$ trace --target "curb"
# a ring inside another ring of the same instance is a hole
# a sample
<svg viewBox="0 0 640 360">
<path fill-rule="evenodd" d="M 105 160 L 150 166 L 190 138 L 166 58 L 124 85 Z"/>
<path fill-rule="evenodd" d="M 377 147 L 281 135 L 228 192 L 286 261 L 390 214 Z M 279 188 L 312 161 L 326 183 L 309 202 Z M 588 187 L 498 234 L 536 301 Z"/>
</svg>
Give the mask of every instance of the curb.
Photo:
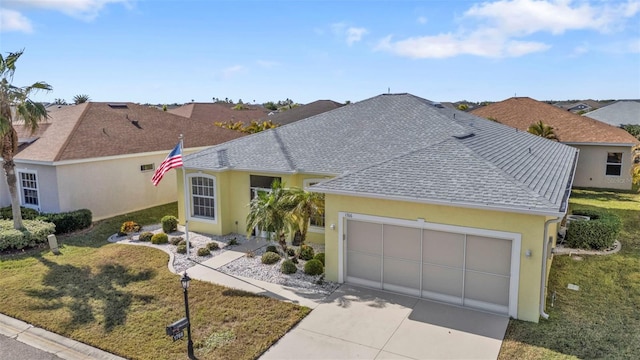
<svg viewBox="0 0 640 360">
<path fill-rule="evenodd" d="M 62 336 L 34 326 L 25 322 L 0 313 L 0 334 L 1 334 L 43 351 L 51 353 L 63 359 L 72 360 L 86 359 L 109 360 L 127 360 L 123 358 L 85 344 Z"/>
</svg>

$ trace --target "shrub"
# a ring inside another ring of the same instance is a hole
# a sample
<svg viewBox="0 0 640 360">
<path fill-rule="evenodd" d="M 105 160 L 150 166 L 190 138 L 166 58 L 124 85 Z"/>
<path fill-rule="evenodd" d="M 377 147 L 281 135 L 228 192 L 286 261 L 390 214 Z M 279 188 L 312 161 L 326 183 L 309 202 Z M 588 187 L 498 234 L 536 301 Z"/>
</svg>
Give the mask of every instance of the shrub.
<svg viewBox="0 0 640 360">
<path fill-rule="evenodd" d="M 38 217 L 39 213 L 37 210 L 29 208 L 21 207 L 20 208 L 23 220 L 34 220 Z M 13 220 L 12 206 L 8 206 L 0 209 L 0 216 L 4 219 L 8 219 Z"/>
<path fill-rule="evenodd" d="M 154 234 L 152 232 L 144 231 L 146 232 L 142 232 L 139 236 L 139 241 L 146 242 L 152 241 L 151 240 Z"/>
<path fill-rule="evenodd" d="M 56 234 L 64 234 L 87 228 L 92 224 L 92 214 L 90 210 L 86 209 L 75 210 L 75 211 L 59 213 L 45 213 L 38 216 L 37 219 L 53 223 L 56 225 Z M 137 230 L 127 231 L 128 232 L 136 232 L 140 231 L 140 226 L 134 223 L 137 227 Z"/>
<path fill-rule="evenodd" d="M 609 248 L 613 245 L 618 236 L 622 226 L 621 220 L 617 215 L 607 212 L 601 212 L 590 210 L 574 210 L 572 214 L 577 215 L 590 216 L 590 221 L 573 221 L 568 225 L 566 238 L 567 246 L 574 248 L 592 249 L 599 250 Z"/>
<path fill-rule="evenodd" d="M 139 224 L 133 221 L 125 221 L 121 226 L 119 234 L 126 234 L 134 232 L 139 232 L 141 228 Z"/>
<path fill-rule="evenodd" d="M 287 248 L 287 255 L 290 256 L 295 256 L 295 249 L 293 248 Z"/>
<path fill-rule="evenodd" d="M 313 259 L 314 255 L 314 251 L 312 247 L 308 245 L 302 245 L 300 248 L 299 255 L 302 260 L 309 260 Z"/>
<path fill-rule="evenodd" d="M 186 244 L 182 245 L 178 245 L 176 251 L 181 254 L 186 254 L 187 250 Z"/>
<path fill-rule="evenodd" d="M 229 246 L 239 245 L 239 244 L 236 238 L 235 237 L 231 239 L 230 239 L 227 244 Z"/>
<path fill-rule="evenodd" d="M 219 250 L 220 248 L 217 242 L 211 242 L 206 244 L 207 248 L 211 251 Z"/>
<path fill-rule="evenodd" d="M 22 249 L 26 247 L 32 247 L 47 242 L 47 236 L 55 232 L 55 226 L 54 224 L 38 220 L 23 220 L 24 230 L 17 230 L 13 229 L 13 220 L 0 220 L 0 251 L 8 249 Z"/>
<path fill-rule="evenodd" d="M 290 260 L 286 260 L 282 263 L 281 268 L 281 272 L 285 274 L 292 274 L 297 272 L 297 268 L 295 264 Z"/>
<path fill-rule="evenodd" d="M 324 272 L 324 268 L 322 264 L 319 260 L 312 259 L 304 264 L 304 272 L 309 275 L 319 275 L 323 273 Z"/>
<path fill-rule="evenodd" d="M 168 236 L 164 233 L 157 233 L 159 234 L 154 234 L 151 239 L 151 243 L 154 244 L 164 244 L 168 243 Z"/>
<path fill-rule="evenodd" d="M 203 248 L 199 248 L 197 251 L 197 255 L 200 256 L 206 256 L 211 254 L 210 250 L 208 248 L 204 247 Z"/>
<path fill-rule="evenodd" d="M 324 267 L 325 263 L 325 253 L 317 253 L 314 257 L 314 259 L 320 261 L 323 265 Z"/>
<path fill-rule="evenodd" d="M 182 242 L 184 242 L 184 239 L 181 237 L 172 237 L 169 241 L 170 244 L 173 245 L 178 245 Z M 186 242 L 185 243 L 186 245 Z"/>
<path fill-rule="evenodd" d="M 168 215 L 161 218 L 162 229 L 164 233 L 168 233 L 167 234 L 172 232 L 177 231 L 178 219 L 174 216 Z"/>
<path fill-rule="evenodd" d="M 279 261 L 281 257 L 280 256 L 279 254 L 271 252 L 267 252 L 262 255 L 261 262 L 264 264 L 274 264 Z"/>
<path fill-rule="evenodd" d="M 181 238 L 180 237 L 180 242 L 179 240 L 178 245 L 182 245 L 186 246 L 186 240 L 185 240 Z M 190 241 L 189 246 L 189 248 L 193 248 L 193 245 Z"/>
<path fill-rule="evenodd" d="M 266 252 L 268 252 L 279 253 L 275 245 L 270 245 L 266 247 Z"/>
</svg>

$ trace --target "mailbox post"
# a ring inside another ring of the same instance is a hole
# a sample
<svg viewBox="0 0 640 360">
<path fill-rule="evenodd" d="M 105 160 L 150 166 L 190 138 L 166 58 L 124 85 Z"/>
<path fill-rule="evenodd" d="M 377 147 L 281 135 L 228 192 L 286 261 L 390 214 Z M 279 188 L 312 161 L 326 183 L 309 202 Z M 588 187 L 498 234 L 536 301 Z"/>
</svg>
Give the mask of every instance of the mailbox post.
<svg viewBox="0 0 640 360">
<path fill-rule="evenodd" d="M 195 359 L 193 347 L 193 343 L 191 338 L 190 323 L 189 311 L 188 298 L 188 290 L 189 284 L 191 279 L 190 278 L 185 271 L 182 278 L 180 280 L 183 289 L 185 306 L 186 318 L 186 323 L 188 346 L 188 355 L 189 359 Z"/>
</svg>

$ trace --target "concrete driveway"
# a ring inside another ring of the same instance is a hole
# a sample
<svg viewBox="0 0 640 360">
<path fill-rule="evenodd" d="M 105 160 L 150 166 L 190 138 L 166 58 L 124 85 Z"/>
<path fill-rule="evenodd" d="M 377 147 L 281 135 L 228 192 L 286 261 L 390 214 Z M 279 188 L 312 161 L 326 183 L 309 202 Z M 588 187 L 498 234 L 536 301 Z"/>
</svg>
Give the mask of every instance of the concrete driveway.
<svg viewBox="0 0 640 360">
<path fill-rule="evenodd" d="M 265 353 L 260 359 L 497 359 L 509 318 L 415 298 L 347 285 L 343 285 Z"/>
</svg>

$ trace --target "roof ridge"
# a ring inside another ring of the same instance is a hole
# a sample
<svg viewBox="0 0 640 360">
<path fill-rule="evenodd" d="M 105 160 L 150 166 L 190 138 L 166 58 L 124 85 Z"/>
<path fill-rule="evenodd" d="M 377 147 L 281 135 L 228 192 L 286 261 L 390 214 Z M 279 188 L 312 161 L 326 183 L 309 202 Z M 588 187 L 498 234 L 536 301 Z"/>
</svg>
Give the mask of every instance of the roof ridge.
<svg viewBox="0 0 640 360">
<path fill-rule="evenodd" d="M 54 158 L 53 162 L 59 161 L 62 155 L 69 145 L 69 144 L 76 133 L 76 131 L 82 122 L 90 106 L 94 104 L 91 102 L 86 102 L 85 108 L 77 119 L 73 127 L 66 137 L 65 141 L 64 141 L 62 146 L 58 150 L 58 152 Z"/>
</svg>

